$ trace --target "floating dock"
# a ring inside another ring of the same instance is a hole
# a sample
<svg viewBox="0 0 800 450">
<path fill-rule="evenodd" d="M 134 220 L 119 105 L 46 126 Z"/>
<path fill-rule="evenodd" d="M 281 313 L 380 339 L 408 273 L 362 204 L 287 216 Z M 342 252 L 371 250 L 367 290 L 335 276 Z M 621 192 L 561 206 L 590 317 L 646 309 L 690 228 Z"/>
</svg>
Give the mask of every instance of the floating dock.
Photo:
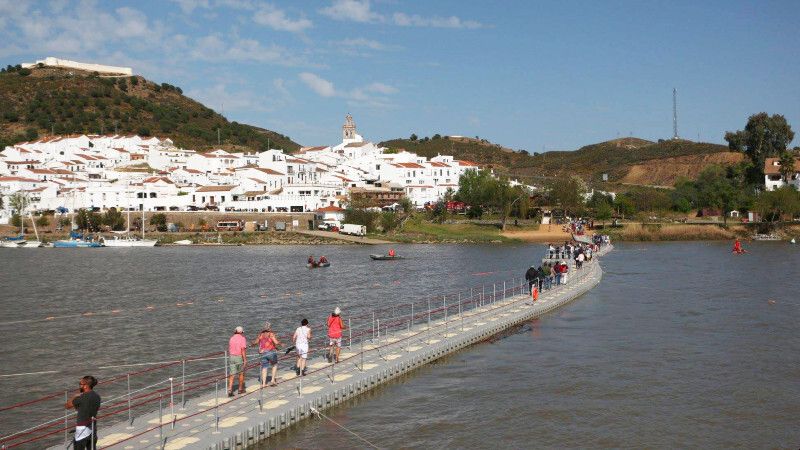
<svg viewBox="0 0 800 450">
<path fill-rule="evenodd" d="M 603 274 L 598 258 L 612 249 L 607 244 L 578 270 L 571 266 L 568 283 L 542 292 L 536 302 L 532 302 L 527 283 L 522 280 L 473 295 L 469 299 L 444 297 L 439 305 L 415 311 L 397 321 L 397 314 L 382 323 L 373 316 L 371 329 L 342 348 L 340 364 L 330 364 L 323 358 L 309 358 L 308 375 L 300 378 L 288 369 L 292 362 L 282 361 L 279 366 L 278 386 L 261 389 L 253 380 L 256 369 L 249 369 L 246 393 L 230 398 L 226 395 L 226 382 L 217 375 L 218 382 L 192 398 L 175 402 L 172 390 L 160 395 L 158 410 L 136 415 L 132 420 L 105 426 L 111 420 L 102 418 L 104 410 L 100 410 L 101 421 L 98 448 L 141 449 L 145 448 L 230 450 L 252 446 L 289 427 L 404 374 L 444 356 L 484 340 L 509 328 L 554 310 L 574 300 L 599 283 Z"/>
</svg>

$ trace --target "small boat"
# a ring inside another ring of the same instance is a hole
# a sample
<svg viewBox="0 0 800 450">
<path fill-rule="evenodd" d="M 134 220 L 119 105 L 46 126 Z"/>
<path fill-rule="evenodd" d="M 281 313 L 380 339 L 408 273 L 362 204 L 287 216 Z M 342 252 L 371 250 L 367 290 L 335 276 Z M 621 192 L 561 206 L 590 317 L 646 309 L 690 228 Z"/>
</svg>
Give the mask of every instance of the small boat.
<svg viewBox="0 0 800 450">
<path fill-rule="evenodd" d="M 790 243 L 791 244 L 796 244 L 796 242 L 795 238 L 793 238 L 789 241 Z"/>
<path fill-rule="evenodd" d="M 180 240 L 173 242 L 173 245 L 184 246 L 192 245 L 192 241 L 187 239 L 188 240 Z"/>
<path fill-rule="evenodd" d="M 322 263 L 314 263 L 316 264 L 307 263 L 307 267 L 310 268 L 323 268 L 328 267 L 330 266 L 330 262 L 326 262 Z"/>
<path fill-rule="evenodd" d="M 755 241 L 777 241 L 781 240 L 780 237 L 774 234 L 756 234 L 751 238 Z"/>
<path fill-rule="evenodd" d="M 0 242 L 0 247 L 5 248 L 34 248 L 41 247 L 42 243 L 37 240 L 25 240 L 22 236 L 15 238 L 7 238 Z"/>
<path fill-rule="evenodd" d="M 403 259 L 403 257 L 401 256 L 395 255 L 393 256 L 387 255 L 371 254 L 370 257 L 373 260 L 396 260 Z"/>
<path fill-rule="evenodd" d="M 122 237 L 118 236 L 114 236 L 113 239 L 108 239 L 104 237 L 100 237 L 100 242 L 107 247 L 153 247 L 157 244 L 157 240 L 147 239 L 140 239 L 129 235 Z"/>
<path fill-rule="evenodd" d="M 104 245 L 100 242 L 95 241 L 84 237 L 81 233 L 71 232 L 71 238 L 66 240 L 59 240 L 54 242 L 53 245 L 54 248 L 89 248 L 104 247 Z"/>
</svg>

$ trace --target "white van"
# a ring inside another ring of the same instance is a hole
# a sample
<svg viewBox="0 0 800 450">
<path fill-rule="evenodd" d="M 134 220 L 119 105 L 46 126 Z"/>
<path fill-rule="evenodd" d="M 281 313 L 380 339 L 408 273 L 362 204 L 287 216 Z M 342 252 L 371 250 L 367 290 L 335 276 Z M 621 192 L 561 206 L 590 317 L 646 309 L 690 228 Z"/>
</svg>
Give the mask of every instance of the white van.
<svg viewBox="0 0 800 450">
<path fill-rule="evenodd" d="M 340 234 L 347 234 L 357 236 L 364 236 L 367 234 L 367 230 L 366 226 L 362 225 L 354 224 L 343 224 L 340 230 Z"/>
</svg>

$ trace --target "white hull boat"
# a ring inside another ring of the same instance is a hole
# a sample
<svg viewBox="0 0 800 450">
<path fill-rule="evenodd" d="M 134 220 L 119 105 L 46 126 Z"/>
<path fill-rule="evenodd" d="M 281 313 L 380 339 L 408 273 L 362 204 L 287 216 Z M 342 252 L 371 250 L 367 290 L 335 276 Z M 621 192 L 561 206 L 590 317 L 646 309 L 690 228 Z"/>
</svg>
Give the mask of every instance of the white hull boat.
<svg viewBox="0 0 800 450">
<path fill-rule="evenodd" d="M 157 240 L 128 238 L 121 238 L 116 236 L 112 239 L 108 239 L 104 238 L 101 241 L 105 247 L 153 247 L 157 244 Z"/>
<path fill-rule="evenodd" d="M 42 242 L 35 240 L 8 240 L 0 242 L 0 247 L 5 248 L 37 248 L 42 246 Z"/>
</svg>

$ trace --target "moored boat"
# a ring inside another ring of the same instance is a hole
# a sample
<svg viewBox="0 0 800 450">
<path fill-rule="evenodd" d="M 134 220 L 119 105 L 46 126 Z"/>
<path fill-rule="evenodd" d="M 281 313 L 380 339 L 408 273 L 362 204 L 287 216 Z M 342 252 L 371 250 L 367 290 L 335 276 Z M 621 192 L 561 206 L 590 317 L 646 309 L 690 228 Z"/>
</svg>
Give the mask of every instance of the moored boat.
<svg viewBox="0 0 800 450">
<path fill-rule="evenodd" d="M 157 240 L 147 239 L 138 239 L 129 235 L 124 237 L 114 236 L 113 239 L 108 239 L 104 237 L 100 238 L 100 242 L 107 247 L 152 247 L 157 244 Z"/>
</svg>

